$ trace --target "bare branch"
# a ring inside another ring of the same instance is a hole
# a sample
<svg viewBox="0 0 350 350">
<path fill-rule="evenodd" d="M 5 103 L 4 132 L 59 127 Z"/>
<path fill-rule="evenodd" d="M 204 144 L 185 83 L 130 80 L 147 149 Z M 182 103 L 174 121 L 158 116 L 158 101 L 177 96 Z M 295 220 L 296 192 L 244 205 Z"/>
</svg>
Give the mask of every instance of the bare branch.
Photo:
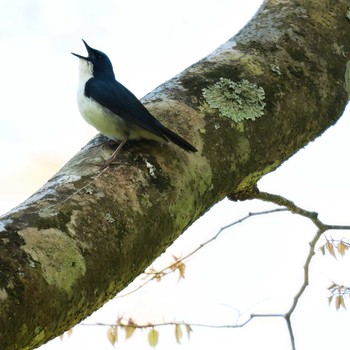
<svg viewBox="0 0 350 350">
<path fill-rule="evenodd" d="M 142 329 L 173 325 L 194 327 L 217 328 L 241 328 L 248 324 L 253 318 L 264 318 L 279 317 L 285 320 L 289 334 L 292 350 L 296 350 L 295 339 L 291 319 L 291 317 L 296 308 L 301 297 L 309 284 L 309 270 L 312 259 L 315 253 L 315 247 L 321 236 L 328 230 L 350 230 L 350 226 L 346 225 L 334 225 L 324 224 L 318 217 L 318 213 L 306 210 L 299 207 L 291 201 L 281 196 L 264 192 L 257 191 L 254 198 L 270 202 L 286 208 L 278 208 L 257 212 L 250 213 L 242 218 L 222 227 L 214 236 L 180 259 L 178 259 L 172 264 L 159 271 L 153 272 L 148 272 L 152 277 L 147 280 L 134 290 L 125 294 L 116 297 L 123 297 L 135 292 L 154 279 L 168 274 L 174 270 L 174 265 L 189 258 L 201 249 L 216 240 L 225 230 L 245 221 L 251 217 L 279 212 L 288 211 L 304 217 L 312 221 L 318 229 L 314 237 L 309 243 L 309 252 L 303 267 L 304 271 L 304 275 L 303 282 L 293 299 L 291 306 L 287 312 L 283 314 L 277 314 L 273 313 L 267 314 L 251 314 L 244 322 L 232 324 L 216 325 L 180 322 L 169 322 L 138 324 L 133 321 L 118 319 L 117 326 L 124 327 L 130 327 Z M 331 293 L 339 295 L 348 293 L 348 288 L 334 284 L 329 288 Z M 96 325 L 114 327 L 117 324 L 98 323 L 91 324 L 83 323 L 80 325 L 89 326 Z M 339 243 L 349 244 L 343 240 L 338 241 L 332 239 L 332 244 Z"/>
<path fill-rule="evenodd" d="M 211 243 L 217 239 L 225 230 L 241 223 L 245 221 L 250 218 L 261 215 L 265 215 L 279 212 L 288 211 L 288 209 L 284 208 L 277 208 L 258 212 L 253 212 L 249 213 L 245 216 L 238 220 L 220 228 L 218 232 L 213 237 L 201 244 L 195 249 L 183 257 L 177 260 L 173 263 L 163 268 L 162 270 L 156 271 L 152 269 L 152 271 L 145 271 L 144 274 L 152 276 L 146 280 L 137 287 L 129 292 L 122 294 L 116 296 L 115 298 L 122 298 L 134 293 L 139 290 L 150 282 L 154 280 L 169 274 L 173 272 L 173 267 L 177 264 L 186 260 L 203 248 Z"/>
<path fill-rule="evenodd" d="M 188 323 L 184 321 L 174 321 L 155 323 L 149 323 L 141 324 L 135 323 L 135 321 L 131 319 L 127 319 L 121 318 L 115 323 L 105 323 L 101 322 L 93 323 L 80 323 L 79 326 L 100 326 L 113 327 L 117 326 L 124 327 L 129 327 L 139 329 L 143 329 L 159 327 L 176 325 L 183 326 L 197 327 L 206 328 L 220 329 L 229 328 L 242 328 L 255 318 L 278 318 L 276 317 L 284 318 L 285 314 L 251 314 L 244 322 L 233 324 L 227 324 L 219 325 L 215 324 L 193 323 Z"/>
<path fill-rule="evenodd" d="M 318 229 L 317 232 L 309 244 L 309 252 L 304 265 L 304 279 L 302 284 L 298 292 L 294 297 L 293 302 L 289 310 L 284 316 L 285 320 L 286 320 L 291 342 L 292 348 L 294 350 L 296 349 L 295 344 L 294 335 L 291 322 L 291 316 L 296 308 L 299 301 L 305 290 L 309 284 L 309 269 L 311 262 L 312 258 L 315 253 L 315 247 L 318 241 L 324 232 L 328 230 L 350 230 L 350 226 L 346 225 L 333 225 L 325 224 L 318 219 L 318 213 L 314 212 L 308 211 L 297 206 L 291 201 L 279 195 L 272 194 L 265 192 L 261 192 L 257 190 L 255 198 L 270 202 L 288 208 L 292 212 L 296 214 L 300 215 L 311 220 Z"/>
</svg>

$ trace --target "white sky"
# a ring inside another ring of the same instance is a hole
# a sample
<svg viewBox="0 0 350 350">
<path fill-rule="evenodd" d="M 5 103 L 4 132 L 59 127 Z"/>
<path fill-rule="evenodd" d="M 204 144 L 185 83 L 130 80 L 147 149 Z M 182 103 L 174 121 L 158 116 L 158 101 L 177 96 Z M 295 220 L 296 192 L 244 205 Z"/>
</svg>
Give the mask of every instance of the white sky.
<svg viewBox="0 0 350 350">
<path fill-rule="evenodd" d="M 3 165 L 0 174 L 0 210 L 5 212 L 33 193 L 97 133 L 80 116 L 76 105 L 77 61 L 69 52 L 85 53 L 81 37 L 91 45 L 107 53 L 113 62 L 117 78 L 140 98 L 160 84 L 206 55 L 230 38 L 256 11 L 259 1 L 216 0 L 212 1 L 187 0 L 167 1 L 163 0 L 67 1 L 54 2 L 34 0 L 12 2 L 0 0 L 0 88 L 2 111 L 0 118 L 0 155 Z M 187 265 L 185 281 L 177 282 L 177 276 L 169 277 L 161 283 L 149 286 L 131 297 L 110 302 L 87 321 L 113 322 L 120 314 L 144 323 L 171 320 L 206 323 L 234 323 L 237 318 L 236 308 L 243 312 L 242 321 L 248 312 L 286 312 L 301 281 L 308 245 L 315 231 L 311 225 L 294 215 L 277 214 L 264 218 L 256 218 L 224 233 L 220 239 L 196 255 Z M 348 212 L 350 196 L 348 152 L 349 118 L 347 113 L 339 123 L 277 170 L 261 180 L 260 189 L 284 195 L 307 209 L 317 211 L 327 223 L 350 224 Z M 335 260 L 317 253 L 311 268 L 311 284 L 301 302 L 293 319 L 298 350 L 348 348 L 350 344 L 348 335 L 350 316 L 345 310 L 337 312 L 327 304 L 327 288 L 332 282 L 348 283 L 349 258 Z M 181 346 L 176 344 L 172 329 L 160 329 L 159 349 L 255 349 L 289 349 L 289 341 L 284 321 L 259 319 L 240 330 L 225 330 L 195 329 L 190 341 L 184 340 Z M 222 226 L 254 211 L 269 207 L 258 202 L 234 203 L 223 201 L 192 226 L 156 265 L 160 266 L 170 259 L 170 253 L 178 255 L 185 254 L 215 233 Z M 77 326 L 71 336 L 63 341 L 55 340 L 44 346 L 40 350 L 113 349 L 106 339 L 106 328 Z M 147 349 L 147 332 L 121 343 L 121 349 Z M 347 235 L 343 233 L 332 233 L 334 238 Z"/>
</svg>

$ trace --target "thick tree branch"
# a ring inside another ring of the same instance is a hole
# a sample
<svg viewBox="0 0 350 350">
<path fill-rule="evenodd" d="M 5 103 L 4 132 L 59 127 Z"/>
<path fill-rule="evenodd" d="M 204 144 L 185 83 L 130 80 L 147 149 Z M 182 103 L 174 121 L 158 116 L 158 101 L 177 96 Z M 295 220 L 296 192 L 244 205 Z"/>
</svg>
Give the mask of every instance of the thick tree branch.
<svg viewBox="0 0 350 350">
<path fill-rule="evenodd" d="M 116 165 L 109 168 L 101 174 L 99 164 L 112 153 L 108 148 L 87 146 L 80 152 L 32 197 L 0 219 L 0 346 L 1 350 L 31 349 L 58 335 L 91 313 L 121 290 L 140 273 L 189 225 L 218 201 L 228 195 L 237 199 L 243 199 L 251 192 L 259 178 L 278 167 L 281 163 L 335 122 L 340 116 L 347 102 L 348 73 L 346 69 L 350 51 L 349 26 L 346 16 L 348 1 L 316 2 L 307 0 L 269 1 L 265 3 L 253 19 L 240 33 L 210 55 L 161 86 L 143 100 L 152 113 L 199 148 L 198 154 L 188 154 L 170 145 L 162 146 L 148 142 L 133 143 L 120 154 Z"/>
</svg>

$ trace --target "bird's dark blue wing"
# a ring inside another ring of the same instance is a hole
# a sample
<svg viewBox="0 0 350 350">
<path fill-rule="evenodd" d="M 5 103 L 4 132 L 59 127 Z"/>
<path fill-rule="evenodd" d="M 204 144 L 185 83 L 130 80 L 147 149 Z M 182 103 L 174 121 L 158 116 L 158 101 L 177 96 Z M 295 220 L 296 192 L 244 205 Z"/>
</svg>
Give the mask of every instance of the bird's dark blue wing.
<svg viewBox="0 0 350 350">
<path fill-rule="evenodd" d="M 85 90 L 86 96 L 94 100 L 117 115 L 128 123 L 138 126 L 162 138 L 167 141 L 167 139 L 163 134 L 162 129 L 165 128 L 143 105 L 134 94 L 117 81 L 108 81 L 92 78 L 86 83 Z"/>
<path fill-rule="evenodd" d="M 85 84 L 85 93 L 87 97 L 91 98 L 124 120 L 126 124 L 137 126 L 146 130 L 160 137 L 166 141 L 170 140 L 188 152 L 196 152 L 197 149 L 181 137 L 171 130 L 167 128 L 156 119 L 137 98 L 136 96 L 121 84 L 114 80 L 105 80 L 92 78 Z"/>
</svg>

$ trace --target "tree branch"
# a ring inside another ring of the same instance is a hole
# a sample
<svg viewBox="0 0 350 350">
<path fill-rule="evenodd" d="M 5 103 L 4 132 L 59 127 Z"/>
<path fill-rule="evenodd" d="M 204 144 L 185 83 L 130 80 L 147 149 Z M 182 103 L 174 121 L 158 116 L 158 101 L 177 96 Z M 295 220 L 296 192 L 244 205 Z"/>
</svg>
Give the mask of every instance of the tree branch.
<svg viewBox="0 0 350 350">
<path fill-rule="evenodd" d="M 325 224 L 318 219 L 318 214 L 304 209 L 282 196 L 265 192 L 261 192 L 256 189 L 255 194 L 255 198 L 285 207 L 286 208 L 277 208 L 260 212 L 250 213 L 242 218 L 222 227 L 214 236 L 180 259 L 176 263 L 184 261 L 215 240 L 227 229 L 245 221 L 249 218 L 260 215 L 264 215 L 284 211 L 288 211 L 304 217 L 312 221 L 318 229 L 317 232 L 309 244 L 310 248 L 304 266 L 304 277 L 303 282 L 294 298 L 289 310 L 285 313 L 279 314 L 274 313 L 256 314 L 252 313 L 245 321 L 231 324 L 219 325 L 201 324 L 197 323 L 179 322 L 167 322 L 139 324 L 130 318 L 126 321 L 120 318 L 116 324 L 110 324 L 98 322 L 93 324 L 82 323 L 81 325 L 91 326 L 95 325 L 114 327 L 131 327 L 137 329 L 152 328 L 171 325 L 196 327 L 215 328 L 241 328 L 248 324 L 253 318 L 265 318 L 278 317 L 283 318 L 286 322 L 291 344 L 292 350 L 296 350 L 295 338 L 291 320 L 291 317 L 296 308 L 301 297 L 309 284 L 309 270 L 312 259 L 315 253 L 315 248 L 318 241 L 324 232 L 328 230 L 350 230 L 350 225 L 333 225 Z M 162 275 L 166 270 L 173 271 L 170 265 L 161 270 L 152 273 L 153 277 L 143 283 L 134 290 L 118 297 L 123 297 L 131 294 L 142 288 L 146 284 L 153 280 L 155 276 Z M 349 292 L 346 287 L 340 287 L 343 289 L 337 293 L 348 294 Z M 335 283 L 330 288 L 333 294 L 338 287 Z"/>
<path fill-rule="evenodd" d="M 309 252 L 304 265 L 304 277 L 303 282 L 298 292 L 294 297 L 293 302 L 289 310 L 284 315 L 285 320 L 286 320 L 291 342 L 292 348 L 294 350 L 296 349 L 294 335 L 291 321 L 291 317 L 298 304 L 301 297 L 309 284 L 309 270 L 312 259 L 315 253 L 315 248 L 318 241 L 325 231 L 330 230 L 350 230 L 350 225 L 333 225 L 325 224 L 318 219 L 318 213 L 308 211 L 297 206 L 291 201 L 281 196 L 265 192 L 261 192 L 257 190 L 254 198 L 273 203 L 287 208 L 294 213 L 302 216 L 311 220 L 318 229 L 317 232 L 309 244 Z"/>
<path fill-rule="evenodd" d="M 119 155 L 116 165 L 101 173 L 99 165 L 102 159 L 107 159 L 113 151 L 99 147 L 85 147 L 33 196 L 0 219 L 1 240 L 0 251 L 0 349 L 5 350 L 31 349 L 58 335 L 86 317 L 130 283 L 140 273 L 195 220 L 203 214 L 214 204 L 231 193 L 236 199 L 245 198 L 261 177 L 271 171 L 331 125 L 341 116 L 348 99 L 346 66 L 350 53 L 349 26 L 346 16 L 348 1 L 333 1 L 330 12 L 327 2 L 316 3 L 308 0 L 276 2 L 271 0 L 266 2 L 248 25 L 237 35 L 207 57 L 156 89 L 143 100 L 149 110 L 169 127 L 180 134 L 199 149 L 198 155 L 190 155 L 170 145 L 163 146 L 150 142 L 133 143 Z M 155 170 L 150 175 L 147 163 L 152 164 Z"/>
</svg>

